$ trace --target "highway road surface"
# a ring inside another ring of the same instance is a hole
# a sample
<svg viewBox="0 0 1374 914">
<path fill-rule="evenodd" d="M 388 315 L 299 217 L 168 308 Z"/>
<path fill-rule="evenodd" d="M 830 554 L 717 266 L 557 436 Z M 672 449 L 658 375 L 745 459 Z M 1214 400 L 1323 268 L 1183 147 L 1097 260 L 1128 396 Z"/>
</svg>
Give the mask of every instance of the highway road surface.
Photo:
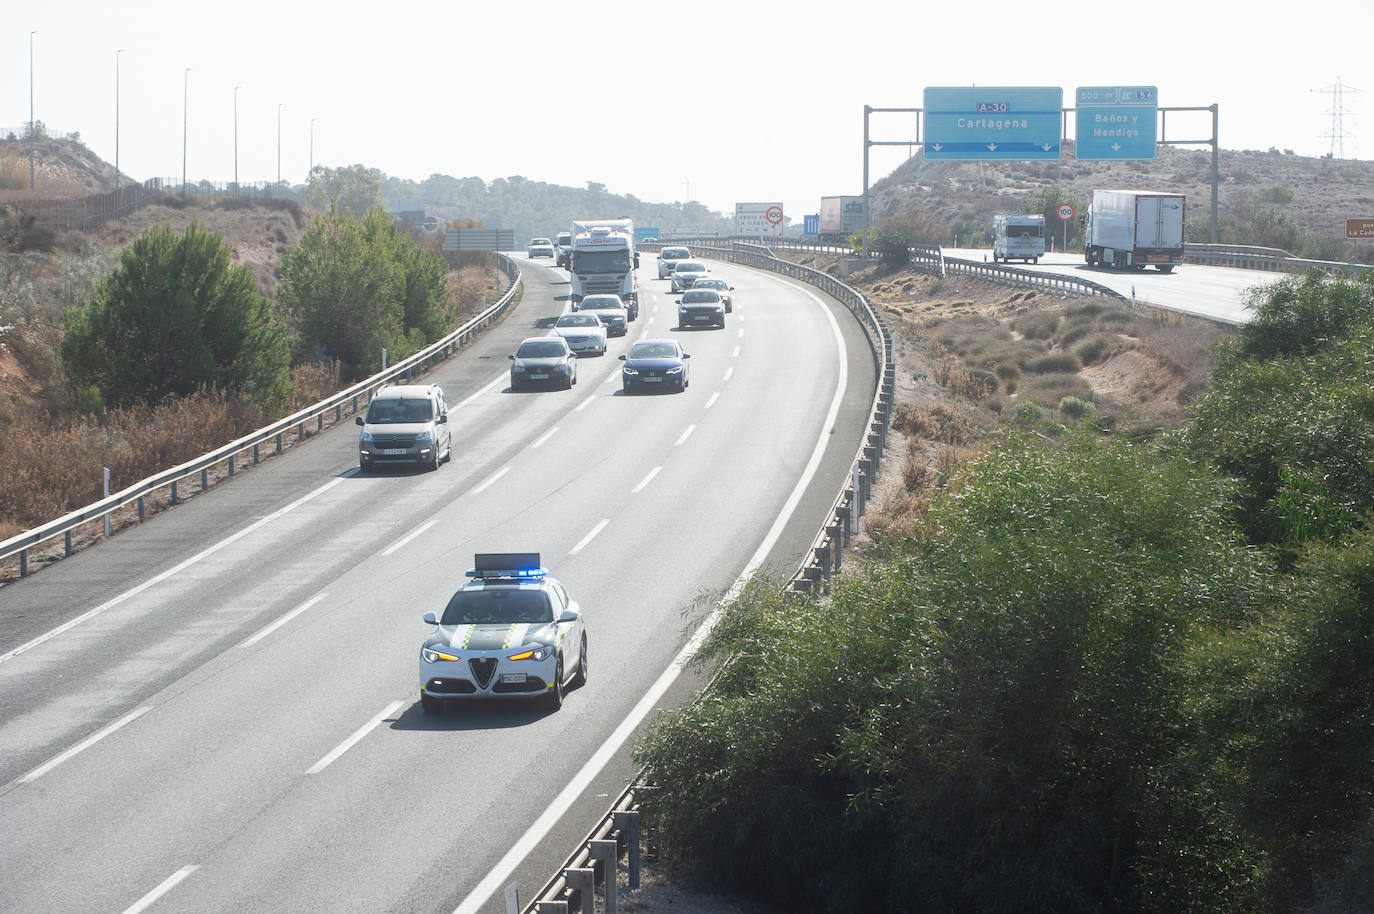
<svg viewBox="0 0 1374 914">
<path fill-rule="evenodd" d="M 641 272 L 643 314 L 606 357 L 584 359 L 572 391 L 510 392 L 506 357 L 525 336 L 540 335 L 566 304 L 566 273 L 527 262 L 524 300 L 502 324 L 423 380 L 442 385 L 452 409 L 453 460 L 433 473 L 404 470 L 358 474 L 355 426 L 342 425 L 102 544 L 0 589 L 0 905 L 4 912 L 498 912 L 510 881 L 529 899 L 629 780 L 632 737 L 656 709 L 681 702 L 697 682 L 665 675 L 717 598 L 754 562 L 783 578 L 795 570 L 850 468 L 876 384 L 870 347 L 848 312 L 808 288 L 780 277 L 718 262 L 712 269 L 738 287 L 725 330 L 676 331 L 674 303 L 650 262 Z M 417 664 L 426 610 L 440 610 L 478 552 L 537 551 L 583 607 L 590 636 L 589 682 L 553 713 L 516 703 L 426 716 L 418 704 Z M 617 355 L 642 336 L 679 338 L 691 354 L 691 386 L 683 395 L 622 396 Z"/>
</svg>

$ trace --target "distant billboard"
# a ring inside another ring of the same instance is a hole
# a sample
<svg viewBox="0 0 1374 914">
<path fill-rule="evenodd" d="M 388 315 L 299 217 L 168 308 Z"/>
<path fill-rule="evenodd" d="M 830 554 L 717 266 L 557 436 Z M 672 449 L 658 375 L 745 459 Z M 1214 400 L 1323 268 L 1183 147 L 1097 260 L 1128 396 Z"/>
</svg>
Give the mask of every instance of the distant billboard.
<svg viewBox="0 0 1374 914">
<path fill-rule="evenodd" d="M 736 203 L 734 235 L 744 237 L 778 237 L 782 235 L 785 222 L 783 204 L 779 202 L 766 202 L 762 203 Z"/>
</svg>

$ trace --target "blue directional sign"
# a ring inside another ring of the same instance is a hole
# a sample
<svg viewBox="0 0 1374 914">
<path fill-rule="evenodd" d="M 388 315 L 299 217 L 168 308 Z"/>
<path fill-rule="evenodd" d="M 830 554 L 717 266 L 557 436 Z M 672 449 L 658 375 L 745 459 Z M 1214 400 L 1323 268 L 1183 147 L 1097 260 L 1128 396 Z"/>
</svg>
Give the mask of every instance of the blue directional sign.
<svg viewBox="0 0 1374 914">
<path fill-rule="evenodd" d="M 819 236 L 819 222 L 820 218 L 819 214 L 805 214 L 803 217 L 803 236 L 808 237 Z"/>
<path fill-rule="evenodd" d="M 656 227 L 638 227 L 637 225 L 634 229 L 635 242 L 641 242 L 653 239 L 655 240 L 660 237 L 660 230 Z"/>
<path fill-rule="evenodd" d="M 1080 160 L 1140 160 L 1156 158 L 1158 91 L 1154 86 L 1124 86 L 1120 87 L 1079 87 L 1076 91 L 1076 158 Z"/>
<path fill-rule="evenodd" d="M 1063 92 L 1060 87 L 927 87 L 924 91 L 925 129 L 922 154 L 928 160 L 977 161 L 1056 160 L 1060 159 Z"/>
</svg>

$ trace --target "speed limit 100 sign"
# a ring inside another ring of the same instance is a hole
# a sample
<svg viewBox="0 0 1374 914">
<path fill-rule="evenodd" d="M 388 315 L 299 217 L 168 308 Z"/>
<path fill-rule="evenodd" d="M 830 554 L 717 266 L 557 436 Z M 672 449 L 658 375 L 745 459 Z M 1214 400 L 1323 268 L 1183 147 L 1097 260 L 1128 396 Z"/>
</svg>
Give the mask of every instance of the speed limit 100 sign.
<svg viewBox="0 0 1374 914">
<path fill-rule="evenodd" d="M 772 225 L 779 225 L 783 220 L 784 215 L 782 207 L 776 206 L 770 206 L 765 213 L 765 217 L 768 223 Z"/>
<path fill-rule="evenodd" d="M 1072 219 L 1074 214 L 1074 207 L 1070 204 L 1066 203 L 1060 205 L 1057 210 L 1057 214 L 1059 219 L 1066 222 Z"/>
</svg>

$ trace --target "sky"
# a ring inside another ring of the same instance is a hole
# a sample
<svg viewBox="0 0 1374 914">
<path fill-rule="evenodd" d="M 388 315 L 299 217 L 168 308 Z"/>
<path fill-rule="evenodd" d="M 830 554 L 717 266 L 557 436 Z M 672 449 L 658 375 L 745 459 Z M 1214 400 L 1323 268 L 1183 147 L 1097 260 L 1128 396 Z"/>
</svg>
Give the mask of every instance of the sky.
<svg viewBox="0 0 1374 914">
<path fill-rule="evenodd" d="M 1156 86 L 1161 107 L 1218 105 L 1222 148 L 1281 149 L 1312 156 L 1332 152 L 1334 85 L 1355 88 L 1341 95 L 1343 157 L 1374 159 L 1374 5 L 1365 0 L 1327 0 L 1309 15 L 1267 13 L 1253 3 L 1158 0 L 1144 4 L 1075 6 L 982 0 L 975 4 L 880 0 L 863 3 L 733 0 L 492 3 L 486 0 L 303 3 L 287 0 L 208 4 L 151 0 L 57 0 L 47 3 L 0 3 L 0 131 L 21 130 L 31 114 L 56 134 L 75 133 L 105 160 L 117 163 L 129 176 L 219 181 L 305 181 L 311 162 L 332 167 L 361 164 L 400 178 L 513 176 L 579 188 L 593 181 L 648 202 L 696 201 L 726 213 L 738 202 L 781 202 L 791 222 L 818 210 L 820 196 L 862 193 L 864 107 L 920 108 L 926 86 L 1060 86 L 1069 107 L 1079 86 Z M 915 141 L 914 115 L 873 115 L 872 140 Z M 1210 114 L 1169 116 L 1170 139 L 1209 138 Z M 872 149 L 869 174 L 875 182 L 907 158 L 906 146 Z"/>
</svg>

